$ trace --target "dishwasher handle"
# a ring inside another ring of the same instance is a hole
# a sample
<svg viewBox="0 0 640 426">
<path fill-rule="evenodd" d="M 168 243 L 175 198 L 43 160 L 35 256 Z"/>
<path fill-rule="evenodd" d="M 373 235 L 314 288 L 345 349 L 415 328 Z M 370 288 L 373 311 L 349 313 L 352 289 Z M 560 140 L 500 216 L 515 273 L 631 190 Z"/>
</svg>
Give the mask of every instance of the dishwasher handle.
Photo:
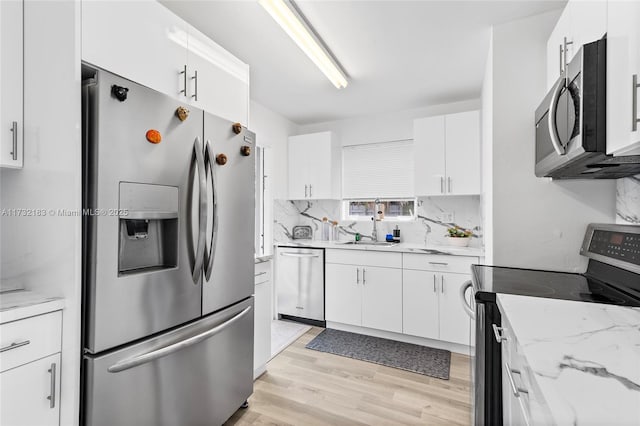
<svg viewBox="0 0 640 426">
<path fill-rule="evenodd" d="M 281 252 L 280 255 L 283 256 L 289 257 L 306 258 L 316 258 L 320 257 L 320 254 L 305 253 L 285 252 Z"/>
</svg>

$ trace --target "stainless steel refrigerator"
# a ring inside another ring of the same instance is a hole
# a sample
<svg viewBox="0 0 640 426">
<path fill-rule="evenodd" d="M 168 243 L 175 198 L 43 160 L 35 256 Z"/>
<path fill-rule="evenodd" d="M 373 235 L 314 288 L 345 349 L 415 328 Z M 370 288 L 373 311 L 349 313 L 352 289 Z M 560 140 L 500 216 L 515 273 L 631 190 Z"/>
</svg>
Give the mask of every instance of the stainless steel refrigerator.
<svg viewBox="0 0 640 426">
<path fill-rule="evenodd" d="M 89 425 L 220 425 L 240 407 L 253 392 L 254 160 L 255 135 L 245 128 L 192 107 L 109 72 L 84 65 L 83 74 L 83 300 L 82 422 Z"/>
</svg>

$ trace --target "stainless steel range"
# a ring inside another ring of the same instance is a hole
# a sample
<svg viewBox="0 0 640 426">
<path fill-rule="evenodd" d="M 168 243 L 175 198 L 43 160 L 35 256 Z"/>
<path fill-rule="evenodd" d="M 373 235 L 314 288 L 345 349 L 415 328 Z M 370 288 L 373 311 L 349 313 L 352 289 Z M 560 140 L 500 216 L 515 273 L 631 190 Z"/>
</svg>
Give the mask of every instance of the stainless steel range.
<svg viewBox="0 0 640 426">
<path fill-rule="evenodd" d="M 254 201 L 254 164 L 251 152 L 256 137 L 245 128 L 209 114 L 103 70 L 83 66 L 83 209 L 83 309 L 82 422 L 91 425 L 182 425 L 221 424 L 243 404 L 252 392 L 253 377 Z"/>
<path fill-rule="evenodd" d="M 467 285 L 473 289 L 475 306 L 466 306 L 466 310 L 475 318 L 476 328 L 475 340 L 476 350 L 473 364 L 474 392 L 474 424 L 479 425 L 499 425 L 503 424 L 502 401 L 502 373 L 501 348 L 493 334 L 493 327 L 501 327 L 501 316 L 496 303 L 496 293 L 510 294 L 636 307 L 640 306 L 640 226 L 628 225 L 590 224 L 587 229 L 580 253 L 590 259 L 586 273 L 580 274 L 477 265 L 472 266 L 472 281 Z"/>
</svg>

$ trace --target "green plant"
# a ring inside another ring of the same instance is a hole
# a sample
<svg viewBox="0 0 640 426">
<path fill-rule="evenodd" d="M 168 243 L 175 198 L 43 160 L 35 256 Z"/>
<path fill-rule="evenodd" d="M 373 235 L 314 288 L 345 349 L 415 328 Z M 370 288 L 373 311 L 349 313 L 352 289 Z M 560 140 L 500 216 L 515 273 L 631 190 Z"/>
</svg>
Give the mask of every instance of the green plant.
<svg viewBox="0 0 640 426">
<path fill-rule="evenodd" d="M 473 232 L 470 230 L 465 229 L 458 226 L 454 226 L 454 227 L 447 228 L 448 234 L 449 237 L 460 238 L 468 238 L 472 236 Z"/>
</svg>

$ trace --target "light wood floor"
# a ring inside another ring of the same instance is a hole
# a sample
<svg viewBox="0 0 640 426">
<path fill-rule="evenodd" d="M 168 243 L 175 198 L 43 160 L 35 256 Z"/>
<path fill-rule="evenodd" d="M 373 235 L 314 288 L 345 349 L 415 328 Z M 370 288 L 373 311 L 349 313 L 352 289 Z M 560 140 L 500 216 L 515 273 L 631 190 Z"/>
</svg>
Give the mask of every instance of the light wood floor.
<svg viewBox="0 0 640 426">
<path fill-rule="evenodd" d="M 402 424 L 449 425 L 470 424 L 471 400 L 469 357 L 452 353 L 450 380 L 443 380 L 401 370 L 321 352 L 305 349 L 305 345 L 321 332 L 321 328 L 313 328 L 269 362 L 266 373 L 255 382 L 253 395 L 249 398 L 249 408 L 236 412 L 225 425 L 391 425 Z"/>
</svg>

